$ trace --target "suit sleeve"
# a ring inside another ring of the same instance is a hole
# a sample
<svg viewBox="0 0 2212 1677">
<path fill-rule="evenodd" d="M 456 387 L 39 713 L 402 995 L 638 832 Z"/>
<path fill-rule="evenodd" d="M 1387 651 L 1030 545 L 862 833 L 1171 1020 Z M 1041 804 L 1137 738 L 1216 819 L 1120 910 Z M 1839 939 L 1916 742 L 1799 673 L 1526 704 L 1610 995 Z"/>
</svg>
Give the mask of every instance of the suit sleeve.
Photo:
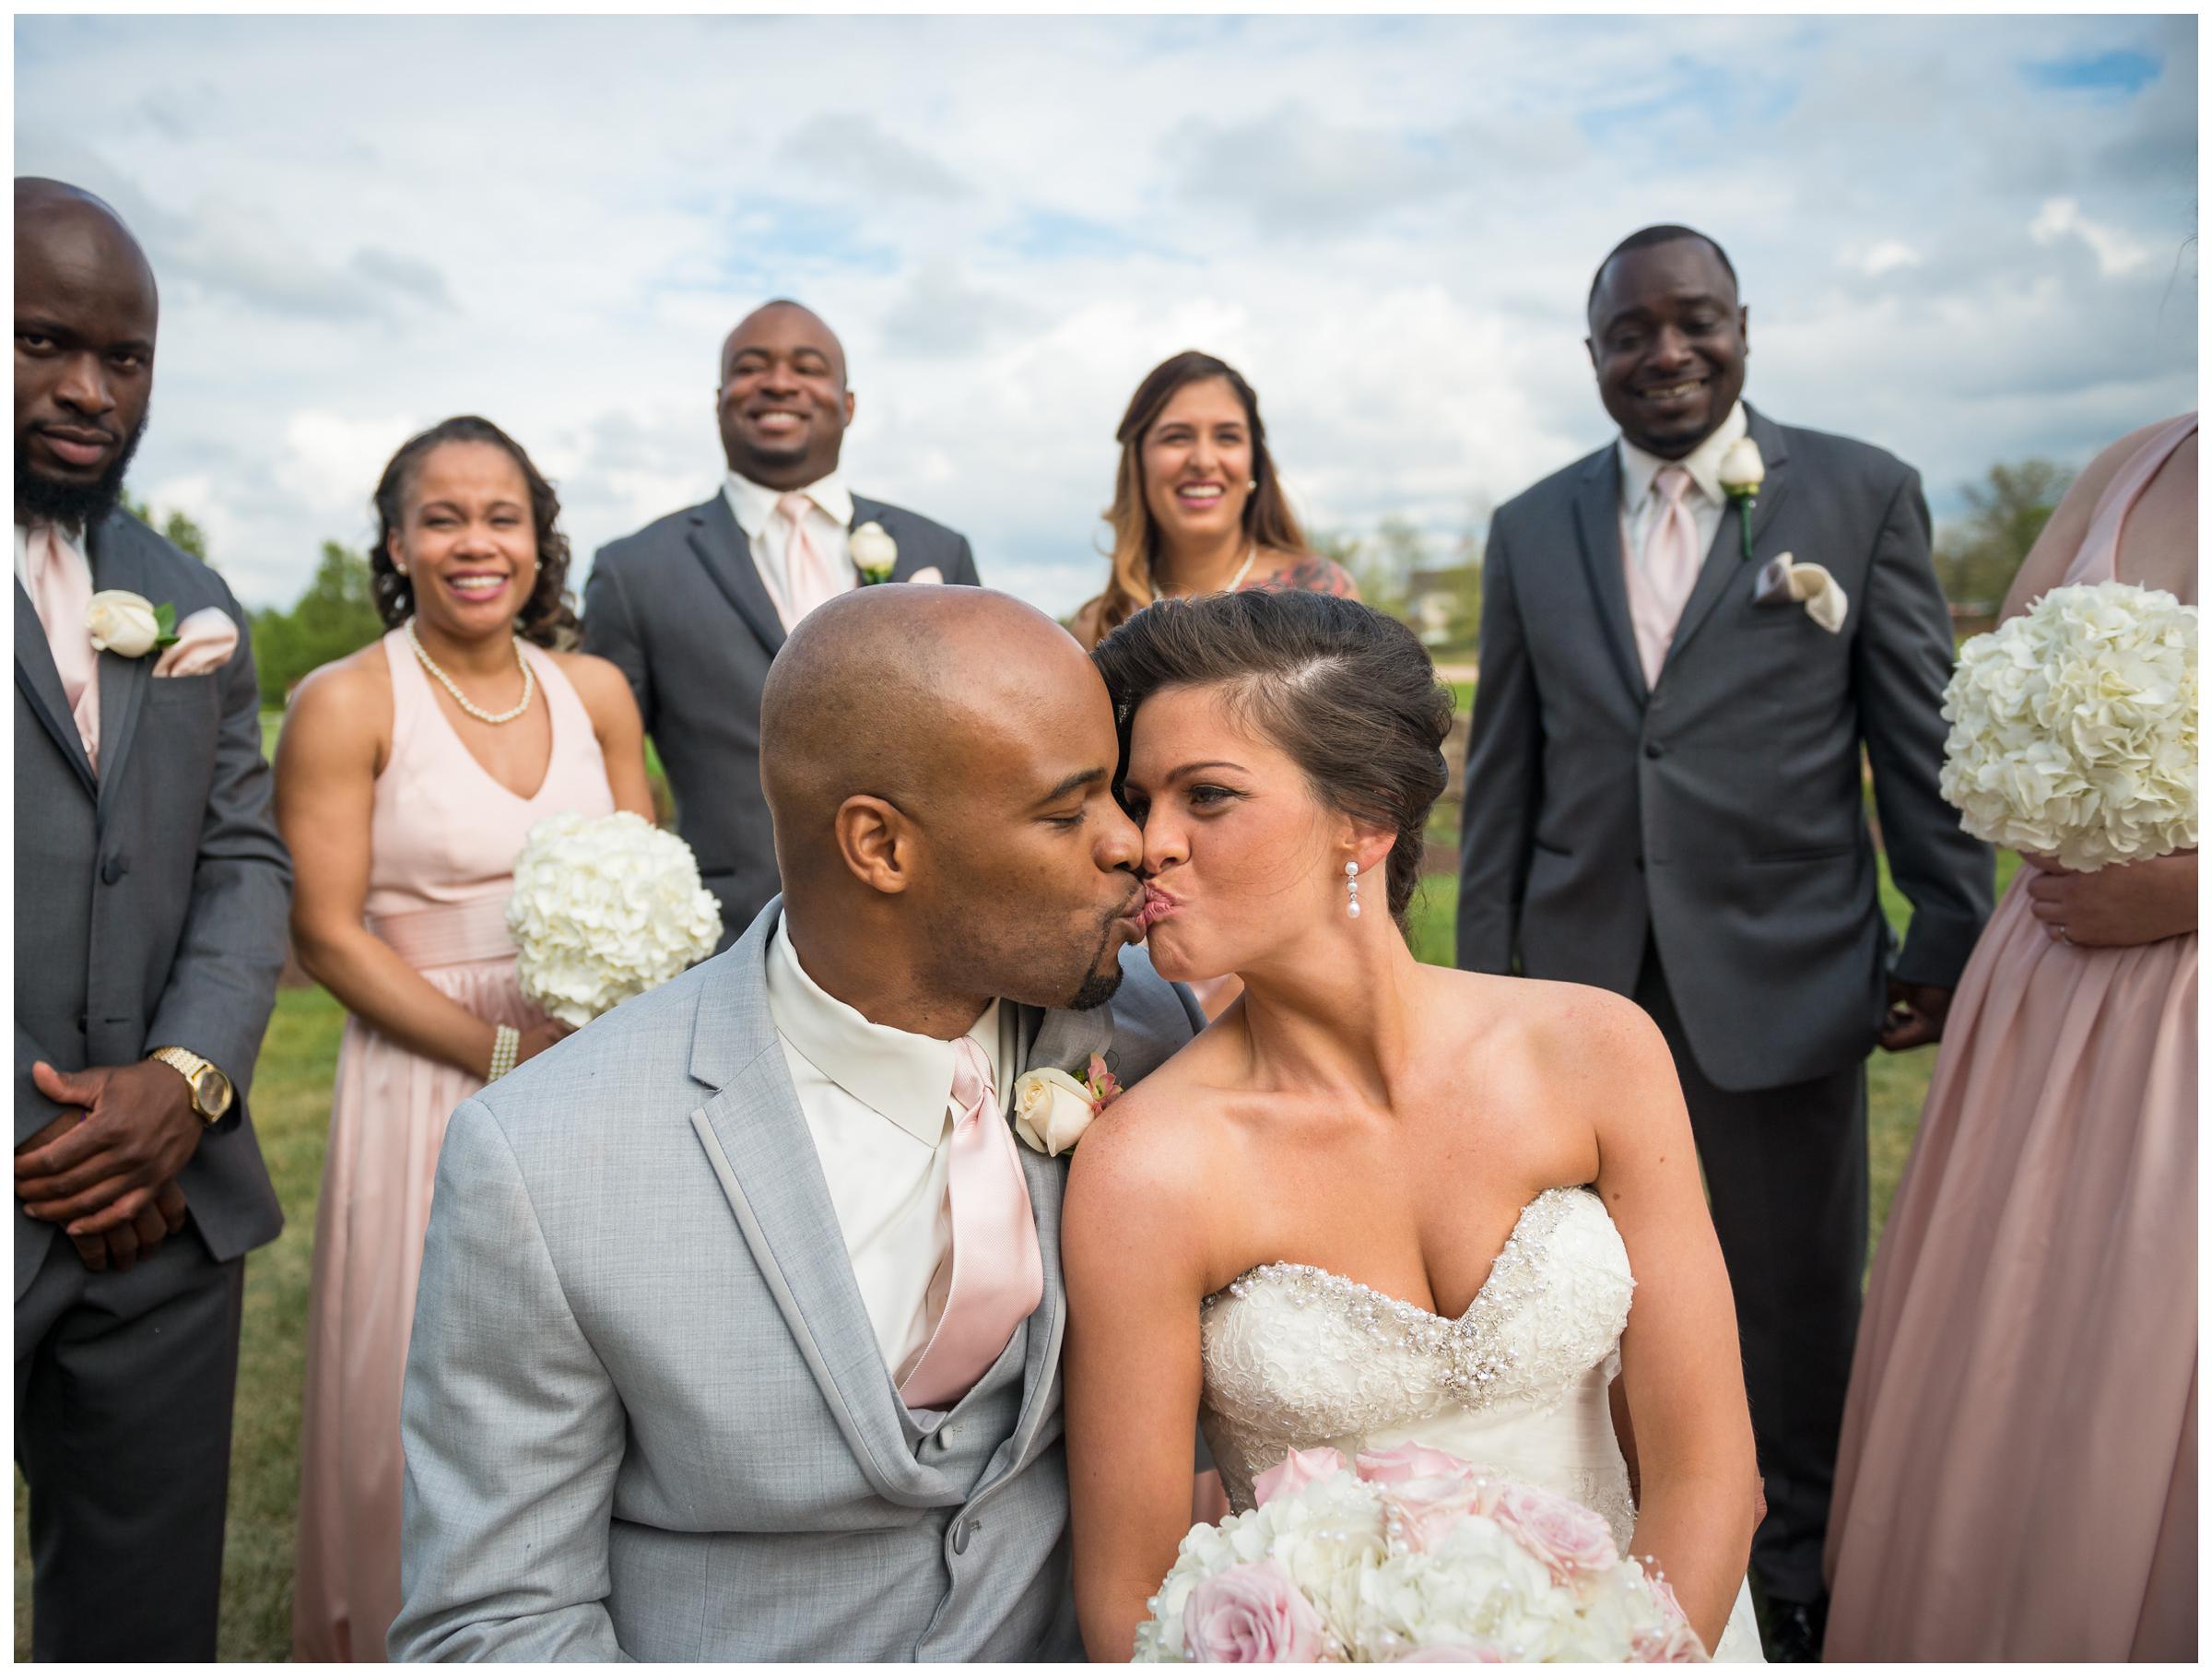
<svg viewBox="0 0 2212 1677">
<path fill-rule="evenodd" d="M 15 1146 L 20 1147 L 53 1120 L 63 1109 L 39 1091 L 31 1078 L 31 1067 L 40 1060 L 53 1062 L 18 1021 L 15 1030 L 16 1052 Z M 59 1069 L 78 1069 L 75 1068 L 55 1068 Z"/>
<path fill-rule="evenodd" d="M 210 1060 L 229 1078 L 241 1098 L 251 1081 L 288 950 L 292 877 L 290 859 L 272 817 L 272 774 L 262 750 L 259 689 L 242 614 L 226 589 L 221 603 L 241 628 L 238 648 L 218 676 L 223 713 L 217 745 L 215 771 L 201 823 L 191 899 L 168 982 L 153 1014 L 145 1048 L 178 1045 Z M 242 1123 L 242 1098 L 217 1128 L 225 1130 Z"/>
<path fill-rule="evenodd" d="M 393 1660 L 606 1660 L 624 1659 L 604 1604 L 610 1588 L 608 1542 L 615 1479 L 624 1451 L 625 1416 L 617 1390 L 571 1311 L 514 1152 L 488 1107 L 472 1099 L 454 1113 L 439 1160 L 406 1369 L 401 1420 L 405 1469 L 401 1608 L 386 1641 Z"/>
<path fill-rule="evenodd" d="M 1948 729 L 1940 715 L 1942 694 L 1954 663 L 1950 618 L 1932 566 L 1930 519 L 1917 474 L 1908 471 L 1895 492 L 1878 536 L 1853 651 L 1863 738 L 1872 768 L 1877 812 L 1893 880 L 1912 907 L 1907 936 L 1893 972 L 1904 983 L 1953 987 L 1994 905 L 1994 857 L 1990 846 L 1961 831 L 1959 813 L 1939 797 L 1938 780 Z"/>
<path fill-rule="evenodd" d="M 1542 738 L 1540 708 L 1513 587 L 1506 534 L 1496 526 L 1485 566 L 1485 595 L 1478 640 L 1478 666 L 1465 775 L 1455 963 L 1462 969 L 1502 974 L 1512 972 L 1540 788 Z"/>
<path fill-rule="evenodd" d="M 656 716 L 650 668 L 643 642 L 618 565 L 607 562 L 606 549 L 599 550 L 585 585 L 582 651 L 609 660 L 620 669 L 633 692 L 646 734 L 654 733 Z"/>
<path fill-rule="evenodd" d="M 946 573 L 947 583 L 982 585 L 980 577 L 969 538 L 964 536 L 956 536 L 957 552 Z"/>
</svg>

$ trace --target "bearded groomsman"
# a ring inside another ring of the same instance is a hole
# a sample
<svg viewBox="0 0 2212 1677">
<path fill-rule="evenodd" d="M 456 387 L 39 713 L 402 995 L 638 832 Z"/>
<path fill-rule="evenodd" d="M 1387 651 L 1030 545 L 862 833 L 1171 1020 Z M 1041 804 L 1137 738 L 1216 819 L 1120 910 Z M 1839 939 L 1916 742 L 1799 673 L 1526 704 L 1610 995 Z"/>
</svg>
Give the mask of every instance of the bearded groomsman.
<svg viewBox="0 0 2212 1677">
<path fill-rule="evenodd" d="M 16 546 L 15 918 L 16 1459 L 28 1485 L 37 1660 L 213 1660 L 245 1253 L 276 1235 L 282 1217 L 244 1107 L 287 945 L 290 867 L 270 816 L 270 774 L 261 753 L 257 684 L 240 607 L 215 573 L 116 508 L 124 473 L 147 416 L 158 314 L 155 279 L 141 248 L 106 204 L 55 181 L 15 182 Z"/>
<path fill-rule="evenodd" d="M 722 903 L 724 948 L 779 890 L 772 831 L 759 783 L 759 702 L 768 668 L 792 627 L 812 608 L 866 581 L 979 583 L 968 539 L 916 513 L 853 494 L 839 469 L 842 439 L 855 411 L 841 343 L 819 318 L 800 304 L 778 299 L 752 312 L 730 334 L 722 348 L 717 410 L 728 477 L 706 502 L 668 515 L 598 550 L 585 588 L 584 646 L 624 670 L 670 783 L 679 833 L 697 855 L 704 884 Z"/>
<path fill-rule="evenodd" d="M 1993 859 L 1937 796 L 1953 636 L 1930 560 L 1930 523 L 1915 471 L 1863 443 L 1778 424 L 1741 402 L 1748 332 L 1733 267 L 1716 242 L 1688 229 L 1664 225 L 1632 234 L 1600 265 L 1587 304 L 1589 356 L 1618 439 L 1500 507 L 1490 532 L 1463 827 L 1457 959 L 1463 968 L 1590 984 L 1634 997 L 1660 1023 L 1675 1054 L 1732 1281 L 1769 1512 L 1754 1544 L 1774 1658 L 1815 1659 L 1826 1619 L 1821 1552 L 1868 1233 L 1865 1057 L 1936 1041 L 1956 980 L 1992 905 Z M 1862 790 L 1861 749 L 1871 761 L 1883 852 L 1913 915 L 1900 951 L 1885 923 Z"/>
</svg>

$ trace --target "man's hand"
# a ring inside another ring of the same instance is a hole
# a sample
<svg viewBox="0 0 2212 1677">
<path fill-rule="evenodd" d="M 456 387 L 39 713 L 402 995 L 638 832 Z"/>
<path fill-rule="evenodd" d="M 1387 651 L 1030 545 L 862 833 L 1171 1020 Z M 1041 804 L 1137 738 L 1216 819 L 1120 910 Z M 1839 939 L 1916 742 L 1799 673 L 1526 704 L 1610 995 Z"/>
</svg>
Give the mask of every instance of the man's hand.
<svg viewBox="0 0 2212 1677">
<path fill-rule="evenodd" d="M 190 1087 L 181 1073 L 162 1062 L 147 1061 L 124 1067 L 97 1067 L 68 1075 L 40 1060 L 31 1068 L 34 1085 L 48 1098 L 82 1111 L 82 1119 L 55 1139 L 18 1152 L 15 1163 L 17 1192 L 29 1216 L 63 1225 L 71 1236 L 101 1235 L 127 1224 L 135 1231 L 140 1214 L 156 1204 L 159 1187 L 174 1180 L 197 1146 L 205 1127 L 192 1105 Z"/>
<path fill-rule="evenodd" d="M 1889 1010 L 1878 1038 L 1880 1047 L 1890 1052 L 1900 1052 L 1939 1041 L 1954 992 L 1950 987 L 1904 984 L 1892 976 L 1888 985 Z"/>
<path fill-rule="evenodd" d="M 2135 946 L 2196 930 L 2196 855 L 2191 850 L 2085 873 L 2070 870 L 2052 857 L 2024 854 L 2024 860 L 2036 870 L 2027 886 L 2031 912 L 2052 939 L 2086 948 Z"/>
</svg>

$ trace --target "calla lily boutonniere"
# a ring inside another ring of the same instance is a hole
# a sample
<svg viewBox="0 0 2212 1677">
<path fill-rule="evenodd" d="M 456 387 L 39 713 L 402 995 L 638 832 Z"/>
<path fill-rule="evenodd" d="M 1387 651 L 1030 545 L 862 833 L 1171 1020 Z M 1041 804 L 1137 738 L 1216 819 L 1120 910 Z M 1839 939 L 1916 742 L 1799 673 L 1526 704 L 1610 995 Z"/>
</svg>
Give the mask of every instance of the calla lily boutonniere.
<svg viewBox="0 0 2212 1677">
<path fill-rule="evenodd" d="M 1724 494 L 1738 506 L 1744 559 L 1752 558 L 1751 515 L 1766 474 L 1762 456 L 1756 441 L 1747 435 L 1735 441 L 1724 453 L 1716 476 Z"/>
</svg>

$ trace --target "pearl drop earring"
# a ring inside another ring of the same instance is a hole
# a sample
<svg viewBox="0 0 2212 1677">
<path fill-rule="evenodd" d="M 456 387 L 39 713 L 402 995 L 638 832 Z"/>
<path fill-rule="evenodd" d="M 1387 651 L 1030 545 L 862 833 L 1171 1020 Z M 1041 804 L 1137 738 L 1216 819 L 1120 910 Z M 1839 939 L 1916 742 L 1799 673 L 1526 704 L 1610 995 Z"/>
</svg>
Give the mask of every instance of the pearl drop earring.
<svg viewBox="0 0 2212 1677">
<path fill-rule="evenodd" d="M 1359 897 L 1359 868 L 1356 861 L 1347 861 L 1345 866 L 1348 917 L 1355 919 L 1360 917 L 1361 911 Z"/>
</svg>

